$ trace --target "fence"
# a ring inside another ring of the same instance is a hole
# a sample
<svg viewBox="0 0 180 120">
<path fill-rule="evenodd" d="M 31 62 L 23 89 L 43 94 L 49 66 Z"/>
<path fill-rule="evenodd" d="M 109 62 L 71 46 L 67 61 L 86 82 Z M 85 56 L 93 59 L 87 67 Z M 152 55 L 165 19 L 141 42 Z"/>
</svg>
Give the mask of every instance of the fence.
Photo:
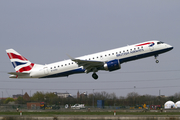
<svg viewBox="0 0 180 120">
<path fill-rule="evenodd" d="M 10 105 L 5 104 L 1 104 L 0 106 L 0 110 L 17 110 L 18 107 L 18 111 L 20 109 L 27 109 L 27 105 L 18 104 Z"/>
</svg>

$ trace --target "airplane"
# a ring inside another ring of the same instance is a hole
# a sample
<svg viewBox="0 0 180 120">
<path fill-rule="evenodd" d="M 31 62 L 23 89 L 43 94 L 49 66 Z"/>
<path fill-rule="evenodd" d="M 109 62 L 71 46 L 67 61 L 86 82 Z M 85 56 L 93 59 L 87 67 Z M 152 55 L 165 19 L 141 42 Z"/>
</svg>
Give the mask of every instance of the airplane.
<svg viewBox="0 0 180 120">
<path fill-rule="evenodd" d="M 109 71 L 109 72 L 121 69 L 121 64 L 127 62 L 152 56 L 154 56 L 156 60 L 155 62 L 159 64 L 159 60 L 157 60 L 158 55 L 169 51 L 173 49 L 174 48 L 170 45 L 160 41 L 154 40 L 150 41 L 149 41 L 131 45 L 102 52 L 97 53 L 75 58 L 69 56 L 70 59 L 54 63 L 42 65 L 38 64 L 32 63 L 13 49 L 7 49 L 6 51 L 13 66 L 15 68 L 15 72 L 11 72 L 7 73 L 10 74 L 9 78 L 45 78 L 64 77 L 68 77 L 69 75 L 81 73 L 88 73 L 92 72 L 92 76 L 95 80 L 98 79 L 98 75 L 96 73 L 101 70 Z"/>
</svg>

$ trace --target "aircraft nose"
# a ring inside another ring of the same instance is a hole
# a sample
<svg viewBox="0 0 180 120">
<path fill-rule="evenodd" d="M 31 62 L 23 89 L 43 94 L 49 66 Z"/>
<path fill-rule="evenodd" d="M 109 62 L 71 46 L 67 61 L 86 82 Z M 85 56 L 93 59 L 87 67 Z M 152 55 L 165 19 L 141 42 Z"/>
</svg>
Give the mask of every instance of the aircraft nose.
<svg viewBox="0 0 180 120">
<path fill-rule="evenodd" d="M 171 51 L 174 47 L 168 44 L 167 46 Z"/>
<path fill-rule="evenodd" d="M 170 49 L 172 50 L 174 47 L 171 46 Z"/>
</svg>

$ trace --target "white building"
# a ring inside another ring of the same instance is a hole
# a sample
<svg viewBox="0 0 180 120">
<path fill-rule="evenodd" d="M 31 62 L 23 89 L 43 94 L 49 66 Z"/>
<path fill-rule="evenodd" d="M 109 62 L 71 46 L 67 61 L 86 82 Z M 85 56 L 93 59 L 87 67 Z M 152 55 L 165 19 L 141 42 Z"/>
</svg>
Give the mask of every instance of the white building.
<svg viewBox="0 0 180 120">
<path fill-rule="evenodd" d="M 175 103 L 172 101 L 167 101 L 164 105 L 164 109 L 168 109 L 175 108 Z"/>
<path fill-rule="evenodd" d="M 71 94 L 66 92 L 67 93 L 60 93 L 54 92 L 54 95 L 55 93 L 58 97 L 65 98 L 72 97 L 72 95 Z"/>
<path fill-rule="evenodd" d="M 175 104 L 175 108 L 180 108 L 180 101 L 177 101 Z"/>
</svg>

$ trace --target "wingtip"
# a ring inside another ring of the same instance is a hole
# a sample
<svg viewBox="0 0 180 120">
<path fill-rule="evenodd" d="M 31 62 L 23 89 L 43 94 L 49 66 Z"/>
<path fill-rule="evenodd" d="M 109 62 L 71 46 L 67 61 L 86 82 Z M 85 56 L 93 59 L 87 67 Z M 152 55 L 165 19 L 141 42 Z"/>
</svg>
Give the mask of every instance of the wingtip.
<svg viewBox="0 0 180 120">
<path fill-rule="evenodd" d="M 72 60 L 74 60 L 74 58 L 67 54 L 66 55 Z"/>
</svg>

